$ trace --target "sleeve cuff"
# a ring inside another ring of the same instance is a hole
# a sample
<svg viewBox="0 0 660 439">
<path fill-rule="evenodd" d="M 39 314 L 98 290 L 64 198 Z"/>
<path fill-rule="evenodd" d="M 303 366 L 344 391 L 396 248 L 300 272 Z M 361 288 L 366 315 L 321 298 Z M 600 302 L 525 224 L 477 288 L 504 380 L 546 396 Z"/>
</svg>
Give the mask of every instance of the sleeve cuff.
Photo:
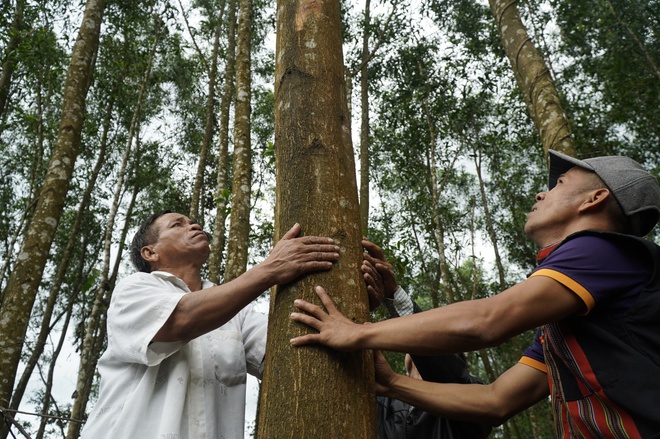
<svg viewBox="0 0 660 439">
<path fill-rule="evenodd" d="M 521 363 L 538 370 L 544 373 L 547 373 L 547 366 L 543 363 L 530 357 L 524 356 L 519 360 L 519 363 Z"/>
<path fill-rule="evenodd" d="M 402 316 L 409 315 L 414 313 L 413 303 L 409 295 L 400 286 L 395 292 L 392 299 L 390 300 L 392 308 L 395 310 L 397 316 Z M 386 305 L 389 311 L 390 308 Z"/>
</svg>

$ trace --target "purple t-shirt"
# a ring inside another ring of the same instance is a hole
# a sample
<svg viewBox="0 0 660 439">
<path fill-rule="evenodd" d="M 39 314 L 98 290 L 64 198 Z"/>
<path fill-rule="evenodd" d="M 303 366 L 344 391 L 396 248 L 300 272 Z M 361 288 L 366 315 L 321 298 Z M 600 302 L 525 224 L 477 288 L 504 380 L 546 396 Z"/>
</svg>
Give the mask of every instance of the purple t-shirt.
<svg viewBox="0 0 660 439">
<path fill-rule="evenodd" d="M 531 276 L 548 276 L 558 281 L 575 293 L 584 301 L 587 310 L 584 315 L 594 312 L 624 313 L 632 304 L 650 278 L 651 274 L 651 262 L 644 254 L 632 254 L 628 249 L 622 248 L 609 240 L 598 236 L 587 235 L 574 238 L 556 248 L 536 269 Z M 533 345 L 526 349 L 523 355 L 544 364 L 543 349 L 537 332 Z"/>
</svg>

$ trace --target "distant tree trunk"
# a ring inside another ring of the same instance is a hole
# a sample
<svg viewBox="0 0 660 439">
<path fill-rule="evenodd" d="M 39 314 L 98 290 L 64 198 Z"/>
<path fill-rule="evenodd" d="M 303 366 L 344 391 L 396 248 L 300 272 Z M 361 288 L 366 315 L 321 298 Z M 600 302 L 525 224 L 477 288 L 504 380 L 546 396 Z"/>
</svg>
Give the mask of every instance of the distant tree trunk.
<svg viewBox="0 0 660 439">
<path fill-rule="evenodd" d="M 76 419 L 83 419 L 90 393 L 96 367 L 100 353 L 100 345 L 104 338 L 105 328 L 100 328 L 100 324 L 105 321 L 109 296 L 113 286 L 110 282 L 111 250 L 115 223 L 124 190 L 124 181 L 129 170 L 128 166 L 133 153 L 132 144 L 136 136 L 142 111 L 143 102 L 147 91 L 153 63 L 161 34 L 161 18 L 155 15 L 155 36 L 138 95 L 129 130 L 122 160 L 117 176 L 114 195 L 108 217 L 104 239 L 104 254 L 99 282 L 90 314 L 87 319 L 84 338 L 81 350 L 81 357 L 76 388 L 76 395 L 71 412 L 71 418 Z M 67 433 L 67 439 L 75 439 L 79 437 L 81 425 L 77 423 L 70 423 Z M 103 334 L 100 338 L 99 333 Z"/>
<path fill-rule="evenodd" d="M 54 377 L 57 361 L 62 349 L 67 336 L 68 327 L 71 319 L 72 311 L 70 307 L 67 310 L 58 343 L 52 355 L 48 364 L 48 371 L 44 391 L 44 396 L 41 402 L 41 414 L 47 416 L 49 412 L 51 404 L 54 400 L 51 396 L 52 387 L 54 382 Z M 42 417 L 35 439 L 42 439 L 44 436 L 46 427 L 48 420 L 46 417 Z"/>
<path fill-rule="evenodd" d="M 9 39 L 6 46 L 4 60 L 0 74 L 0 132 L 2 132 L 3 121 L 5 118 L 5 112 L 10 93 L 11 80 L 15 67 L 17 56 L 17 50 L 22 38 L 22 34 L 24 23 L 23 18 L 23 14 L 25 6 L 25 0 L 16 0 L 14 17 L 9 34 Z"/>
<path fill-rule="evenodd" d="M 445 252 L 444 233 L 445 225 L 440 209 L 442 192 L 443 192 L 447 182 L 447 178 L 438 182 L 438 168 L 436 160 L 436 141 L 435 126 L 428 100 L 425 96 L 423 99 L 423 107 L 429 135 L 429 146 L 427 156 L 427 184 L 432 201 L 433 227 L 433 233 L 438 254 L 438 261 L 440 273 L 440 279 L 444 294 L 448 303 L 453 303 L 458 300 L 455 296 Z M 451 161 L 449 169 L 453 168 L 454 164 L 459 156 L 457 152 Z M 420 60 L 420 72 L 424 75 L 425 68 Z M 440 305 L 439 302 L 434 302 L 432 306 L 436 307 Z M 449 176 L 449 171 L 444 173 Z"/>
<path fill-rule="evenodd" d="M 501 256 L 499 250 L 499 244 L 496 231 L 493 223 L 493 219 L 490 212 L 489 198 L 486 192 L 485 184 L 482 175 L 482 150 L 479 145 L 480 141 L 478 138 L 473 147 L 473 156 L 481 200 L 481 204 L 484 210 L 484 217 L 486 230 L 493 248 L 494 258 L 497 269 L 500 291 L 506 290 L 506 278 Z"/>
<path fill-rule="evenodd" d="M 218 21 L 214 33 L 214 38 L 207 96 L 206 109 L 206 120 L 205 131 L 199 155 L 196 175 L 194 180 L 189 217 L 197 222 L 200 217 L 200 205 L 203 198 L 204 177 L 210 146 L 212 144 L 215 125 L 215 91 L 216 93 L 218 55 L 222 25 L 222 17 L 224 10 L 224 2 L 223 2 L 217 18 Z"/>
<path fill-rule="evenodd" d="M 289 320 L 293 299 L 300 297 L 319 304 L 314 289 L 315 284 L 324 286 L 339 308 L 349 318 L 363 323 L 369 319 L 368 299 L 360 268 L 362 256 L 358 195 L 344 80 L 339 1 L 327 2 L 278 0 L 275 91 L 275 140 L 277 176 L 275 230 L 276 240 L 296 222 L 301 223 L 304 234 L 332 236 L 342 249 L 342 258 L 330 272 L 311 275 L 287 286 L 276 286 L 271 293 L 268 341 L 258 423 L 258 437 L 265 439 L 295 438 L 300 439 L 349 438 L 376 438 L 375 399 L 373 385 L 373 365 L 370 351 L 343 353 L 316 346 L 294 348 L 288 343 L 291 337 L 309 331 Z"/>
<path fill-rule="evenodd" d="M 361 225 L 362 233 L 366 236 L 368 228 L 370 192 L 369 189 L 369 171 L 370 167 L 369 146 L 370 137 L 369 114 L 368 73 L 368 61 L 370 57 L 369 50 L 370 24 L 370 0 L 365 0 L 362 54 L 362 61 L 360 73 L 361 115 L 360 146 L 360 188 L 359 192 Z"/>
<path fill-rule="evenodd" d="M 82 127 L 85 116 L 85 101 L 91 80 L 105 4 L 105 0 L 88 0 L 76 42 L 74 46 L 64 90 L 63 107 L 58 136 L 45 180 L 35 210 L 34 216 L 26 232 L 24 241 L 15 266 L 8 280 L 0 310 L 0 405 L 7 407 L 10 398 L 30 315 L 63 208 L 79 146 Z M 4 428 L 0 437 L 6 437 L 7 432 Z"/>
<path fill-rule="evenodd" d="M 369 221 L 370 191 L 370 152 L 369 96 L 368 85 L 368 66 L 370 61 L 381 46 L 390 27 L 391 22 L 398 8 L 399 0 L 394 0 L 391 5 L 392 9 L 380 31 L 379 38 L 371 51 L 369 47 L 369 41 L 371 37 L 370 0 L 365 0 L 363 34 L 361 63 L 359 68 L 360 74 L 361 114 L 360 149 L 360 188 L 359 192 L 360 202 L 361 226 L 363 234 L 367 233 Z M 350 111 L 350 104 L 352 73 L 347 79 L 347 97 Z"/>
<path fill-rule="evenodd" d="M 219 145 L 217 177 L 215 194 L 216 210 L 216 217 L 210 246 L 211 252 L 208 263 L 209 281 L 219 284 L 222 258 L 226 240 L 225 236 L 226 230 L 225 223 L 227 216 L 227 204 L 229 189 L 229 156 L 228 152 L 229 140 L 229 124 L 231 105 L 233 99 L 235 74 L 235 56 L 236 0 L 229 0 L 228 21 L 228 36 L 226 62 L 223 93 L 220 110 Z"/>
<path fill-rule="evenodd" d="M 52 315 L 66 274 L 74 251 L 75 243 L 78 238 L 82 225 L 84 213 L 88 208 L 92 192 L 95 186 L 100 172 L 106 159 L 107 140 L 113 109 L 113 104 L 109 103 L 104 121 L 101 144 L 98 156 L 85 191 L 81 199 L 74 223 L 69 234 L 67 244 L 58 263 L 58 267 L 44 311 L 40 330 L 33 351 L 30 355 L 20 379 L 14 390 L 10 408 L 18 410 L 23 396 L 32 373 L 43 351 L 50 332 Z M 85 258 L 80 258 L 82 262 Z"/>
<path fill-rule="evenodd" d="M 233 171 L 230 226 L 225 277 L 225 281 L 229 281 L 241 275 L 246 269 L 247 264 L 250 223 L 251 175 L 251 144 L 250 133 L 251 95 L 251 54 L 252 0 L 240 0 L 239 5 L 238 30 L 236 62 L 236 101 L 234 135 Z"/>
<path fill-rule="evenodd" d="M 547 154 L 548 149 L 555 149 L 570 155 L 575 156 L 573 142 L 565 113 L 561 105 L 559 96 L 552 81 L 551 75 L 541 54 L 534 46 L 520 17 L 515 1 L 503 0 L 488 0 L 502 38 L 502 43 L 515 75 L 516 79 L 524 97 L 530 115 L 534 122 L 539 133 L 544 150 Z"/>
<path fill-rule="evenodd" d="M 609 10 L 616 19 L 630 36 L 648 64 L 649 68 L 659 81 L 660 79 L 660 68 L 649 51 L 642 39 L 633 29 L 621 16 L 617 11 L 613 4 L 610 0 L 606 1 Z"/>
</svg>

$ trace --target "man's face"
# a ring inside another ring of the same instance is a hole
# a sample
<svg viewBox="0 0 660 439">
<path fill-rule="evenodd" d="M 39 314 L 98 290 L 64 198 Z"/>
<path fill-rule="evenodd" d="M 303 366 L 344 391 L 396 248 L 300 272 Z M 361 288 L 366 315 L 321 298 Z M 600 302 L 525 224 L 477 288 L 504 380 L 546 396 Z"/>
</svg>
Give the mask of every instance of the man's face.
<svg viewBox="0 0 660 439">
<path fill-rule="evenodd" d="M 162 265 L 169 265 L 178 261 L 201 260 L 202 264 L 207 259 L 210 252 L 208 237 L 198 224 L 192 221 L 184 215 L 177 213 L 167 213 L 158 218 L 154 224 L 158 231 L 158 239 L 156 243 L 151 246 L 153 251 L 158 254 L 159 263 Z"/>
<path fill-rule="evenodd" d="M 535 203 L 527 217 L 525 228 L 525 233 L 538 244 L 542 246 L 550 245 L 566 237 L 579 214 L 579 208 L 588 198 L 590 192 L 594 189 L 590 172 L 575 166 L 558 178 L 556 186 L 551 190 L 537 194 Z"/>
</svg>

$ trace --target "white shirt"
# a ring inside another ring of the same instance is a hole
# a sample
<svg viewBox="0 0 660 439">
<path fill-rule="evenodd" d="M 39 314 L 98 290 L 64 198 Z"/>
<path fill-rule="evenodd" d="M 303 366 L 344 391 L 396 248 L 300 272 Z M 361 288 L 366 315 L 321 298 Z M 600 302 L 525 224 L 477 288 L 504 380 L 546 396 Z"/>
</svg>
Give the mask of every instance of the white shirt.
<svg viewBox="0 0 660 439">
<path fill-rule="evenodd" d="M 108 346 L 98 365 L 101 380 L 99 398 L 90 415 L 81 436 L 85 439 L 241 439 L 244 435 L 246 372 L 261 378 L 266 341 L 267 317 L 248 306 L 223 326 L 185 344 L 178 342 L 150 342 L 164 324 L 179 301 L 189 290 L 183 281 L 166 272 L 134 273 L 119 282 L 113 293 L 108 313 Z M 214 285 L 204 281 L 204 289 Z"/>
</svg>

